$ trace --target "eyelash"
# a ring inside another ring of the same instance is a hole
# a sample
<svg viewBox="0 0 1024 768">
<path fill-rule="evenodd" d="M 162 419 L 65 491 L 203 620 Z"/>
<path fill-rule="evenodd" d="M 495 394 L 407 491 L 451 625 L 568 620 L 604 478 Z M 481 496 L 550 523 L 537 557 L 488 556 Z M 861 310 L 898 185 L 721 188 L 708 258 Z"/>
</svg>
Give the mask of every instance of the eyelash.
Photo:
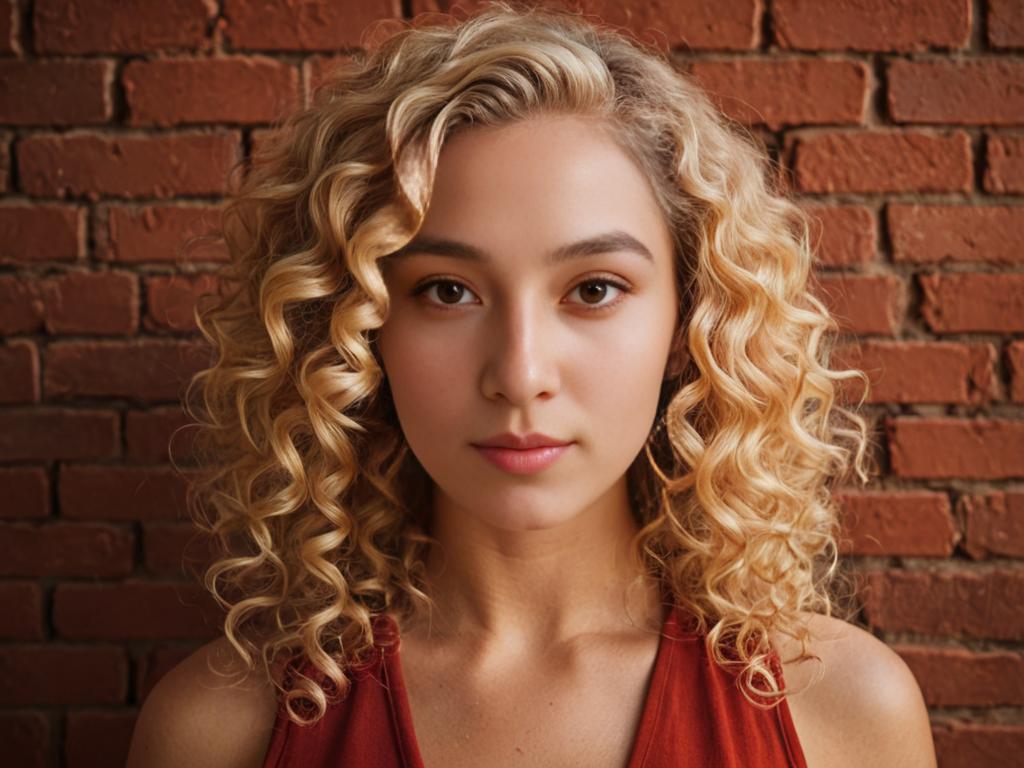
<svg viewBox="0 0 1024 768">
<path fill-rule="evenodd" d="M 574 286 L 572 292 L 584 285 L 601 284 L 610 285 L 620 290 L 623 296 L 632 292 L 629 285 L 619 280 L 605 277 L 592 277 L 581 281 Z M 454 284 L 466 287 L 461 281 L 451 278 L 440 277 L 431 279 L 416 286 L 411 293 L 415 296 L 420 296 L 433 286 L 441 284 Z M 595 305 L 583 305 L 588 312 L 600 312 L 608 310 L 616 306 L 623 300 L 621 296 L 610 303 Z M 431 306 L 445 311 L 456 310 L 460 305 L 449 305 L 430 302 Z"/>
</svg>

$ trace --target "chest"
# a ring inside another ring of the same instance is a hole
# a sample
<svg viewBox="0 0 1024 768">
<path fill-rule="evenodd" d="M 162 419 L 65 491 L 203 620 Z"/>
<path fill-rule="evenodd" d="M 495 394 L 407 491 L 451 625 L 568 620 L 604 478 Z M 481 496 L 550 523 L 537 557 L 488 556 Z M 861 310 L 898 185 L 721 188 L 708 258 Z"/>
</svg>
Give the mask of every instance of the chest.
<svg viewBox="0 0 1024 768">
<path fill-rule="evenodd" d="M 538 663 L 510 665 L 485 670 L 457 669 L 450 663 L 434 663 L 407 650 L 403 655 L 402 666 L 408 708 L 424 768 L 478 766 L 480 755 L 488 755 L 488 766 L 532 766 L 556 768 L 583 765 L 612 768 L 627 768 L 644 711 L 657 652 L 657 639 L 616 653 L 600 652 Z"/>
</svg>

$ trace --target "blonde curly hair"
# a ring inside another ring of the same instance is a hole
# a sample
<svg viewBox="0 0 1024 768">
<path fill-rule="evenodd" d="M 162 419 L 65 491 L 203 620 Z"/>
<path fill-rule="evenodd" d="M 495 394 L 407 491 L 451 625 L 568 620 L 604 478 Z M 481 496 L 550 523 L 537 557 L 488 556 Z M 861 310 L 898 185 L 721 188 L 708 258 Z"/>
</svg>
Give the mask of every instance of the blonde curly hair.
<svg viewBox="0 0 1024 768">
<path fill-rule="evenodd" d="M 332 72 L 308 107 L 285 118 L 261 144 L 222 217 L 220 231 L 230 255 L 212 302 L 195 312 L 200 331 L 216 352 L 189 384 L 185 407 L 198 424 L 195 446 L 200 468 L 189 487 L 189 507 L 197 524 L 219 547 L 203 583 L 226 611 L 224 634 L 250 671 L 261 665 L 295 723 L 311 724 L 324 715 L 331 694 L 345 695 L 348 669 L 372 652 L 375 618 L 386 611 L 404 617 L 432 604 L 424 583 L 430 479 L 411 453 L 397 422 L 374 342 L 390 303 L 377 261 L 411 241 L 424 217 L 441 148 L 456 129 L 505 124 L 543 113 L 586 115 L 602 120 L 651 180 L 674 237 L 682 320 L 674 352 L 686 365 L 662 390 L 655 430 L 627 473 L 639 531 L 632 544 L 635 563 L 690 613 L 717 663 L 736 670 L 744 693 L 751 701 L 783 696 L 771 673 L 769 631 L 784 632 L 808 646 L 800 612 L 832 613 L 830 589 L 837 571 L 837 510 L 830 486 L 852 469 L 865 482 L 865 420 L 841 404 L 841 379 L 866 378 L 859 370 L 830 371 L 827 362 L 839 328 L 810 289 L 812 258 L 806 215 L 776 187 L 776 170 L 761 145 L 719 113 L 696 84 L 645 43 L 578 13 L 498 2 L 453 23 L 410 24 Z M 312 665 L 323 679 L 296 673 L 299 658 Z"/>
</svg>

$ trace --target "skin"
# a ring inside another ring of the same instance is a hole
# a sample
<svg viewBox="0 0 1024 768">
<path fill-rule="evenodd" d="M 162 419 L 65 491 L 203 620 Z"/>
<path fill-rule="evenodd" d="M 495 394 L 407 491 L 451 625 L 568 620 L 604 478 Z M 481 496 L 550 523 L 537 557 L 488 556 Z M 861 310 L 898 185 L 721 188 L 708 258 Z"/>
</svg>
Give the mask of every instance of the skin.
<svg viewBox="0 0 1024 768">
<path fill-rule="evenodd" d="M 622 585 L 635 576 L 624 553 L 635 528 L 624 474 L 650 434 L 678 315 L 671 237 L 645 176 L 599 125 L 576 118 L 543 118 L 513 125 L 458 133 L 442 149 L 430 206 L 416 241 L 454 240 L 487 254 L 482 262 L 431 253 L 429 247 L 415 245 L 386 260 L 383 271 L 393 301 L 377 342 L 402 429 L 413 452 L 435 483 L 433 534 L 442 546 L 431 553 L 427 569 L 437 603 L 445 608 L 438 631 L 476 638 L 483 654 L 518 654 L 624 620 Z M 552 466 L 533 476 L 511 475 L 491 465 L 470 443 L 504 432 L 540 432 L 576 443 Z M 627 232 L 649 252 L 649 259 L 622 248 L 549 265 L 545 257 L 559 247 L 610 232 Z M 437 277 L 448 281 L 417 295 L 414 289 Z M 586 281 L 614 280 L 628 289 Z M 653 592 L 640 600 L 647 607 L 657 598 Z"/>
<path fill-rule="evenodd" d="M 439 611 L 402 626 L 401 662 L 420 750 L 426 767 L 476 765 L 484 754 L 489 765 L 563 765 L 624 766 L 635 734 L 657 650 L 657 637 L 645 626 L 660 623 L 659 595 L 650 583 L 628 590 L 635 576 L 625 551 L 636 529 L 626 495 L 625 473 L 652 426 L 678 314 L 670 235 L 643 174 L 597 123 L 563 116 L 457 134 L 442 149 L 431 203 L 419 237 L 459 241 L 489 255 L 486 261 L 472 261 L 413 250 L 383 266 L 393 304 L 377 341 L 402 428 L 414 453 L 435 483 L 433 536 L 441 543 L 427 558 L 427 581 Z M 891 649 L 860 628 L 829 617 L 806 616 L 822 665 L 790 662 L 798 650 L 786 637 L 772 636 L 793 694 L 788 704 L 810 768 L 935 766 L 927 709 L 909 669 Z M 178 766 L 261 766 L 277 708 L 272 687 L 251 675 L 235 688 L 208 672 L 206 660 L 231 655 L 223 637 L 202 648 L 163 678 L 145 702 L 133 739 L 127 768 Z M 576 442 L 553 466 L 533 476 L 507 475 L 484 460 L 470 444 L 503 431 L 539 431 Z M 544 257 L 565 244 L 614 230 L 628 233 L 650 252 L 651 260 L 617 250 L 549 265 Z M 626 283 L 629 292 L 588 288 L 583 282 L 601 278 Z M 448 281 L 416 296 L 414 288 L 439 277 Z M 588 311 L 588 300 L 609 310 Z"/>
<path fill-rule="evenodd" d="M 404 436 L 435 485 L 432 534 L 440 543 L 428 556 L 427 579 L 439 612 L 401 627 L 406 678 L 421 750 L 428 765 L 457 765 L 486 749 L 496 762 L 541 759 L 555 763 L 578 760 L 594 765 L 624 763 L 641 713 L 648 673 L 657 651 L 657 635 L 642 627 L 661 624 L 656 585 L 626 589 L 637 575 L 626 554 L 637 528 L 628 499 L 626 471 L 651 433 L 678 316 L 672 237 L 645 176 L 599 124 L 579 118 L 547 118 L 455 134 L 442 150 L 429 207 L 416 241 L 382 265 L 392 302 L 377 342 Z M 555 464 L 532 476 L 512 475 L 489 463 L 471 444 L 505 431 L 538 432 L 575 443 Z M 619 245 L 551 263 L 548 256 L 565 246 L 609 233 L 626 233 L 637 245 L 632 251 Z M 430 244 L 442 240 L 458 242 L 483 255 L 479 260 L 460 259 Z M 451 683 L 455 667 L 463 684 Z"/>
</svg>

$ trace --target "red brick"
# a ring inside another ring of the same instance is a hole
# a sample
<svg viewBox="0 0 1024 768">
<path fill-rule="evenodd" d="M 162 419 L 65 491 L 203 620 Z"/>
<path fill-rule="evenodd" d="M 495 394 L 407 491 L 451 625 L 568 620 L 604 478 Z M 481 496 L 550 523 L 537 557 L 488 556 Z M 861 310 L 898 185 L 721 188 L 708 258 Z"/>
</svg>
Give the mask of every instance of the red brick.
<svg viewBox="0 0 1024 768">
<path fill-rule="evenodd" d="M 44 261 L 72 261 L 82 258 L 85 252 L 86 209 L 73 206 L 8 204 L 0 206 L 0 264 L 16 262 L 34 263 Z"/>
<path fill-rule="evenodd" d="M 207 25 L 217 11 L 215 5 L 205 0 L 164 0 L 155 4 L 148 0 L 36 0 L 33 13 L 35 49 L 37 53 L 77 54 L 82 53 L 144 53 L 164 49 L 202 49 L 208 46 Z"/>
<path fill-rule="evenodd" d="M 946 478 L 990 480 L 1024 476 L 1024 422 L 997 419 L 923 418 L 897 418 L 888 420 L 888 439 L 891 456 L 892 473 L 896 476 L 908 478 Z"/>
<path fill-rule="evenodd" d="M 19 15 L 17 3 L 13 0 L 1 0 L 0 5 L 0 52 L 10 54 L 21 55 L 23 51 L 19 37 Z"/>
<path fill-rule="evenodd" d="M 76 465 L 61 465 L 59 479 L 59 501 L 62 517 L 69 519 L 108 520 L 122 521 L 135 520 L 161 520 L 188 519 L 186 501 L 187 476 L 170 467 L 138 467 L 107 465 L 88 466 Z"/>
<path fill-rule="evenodd" d="M 1007 348 L 1007 367 L 1011 375 L 1011 399 L 1015 402 L 1024 402 L 1024 341 L 1014 341 Z"/>
<path fill-rule="evenodd" d="M 194 464 L 193 442 L 198 426 L 181 407 L 166 407 L 143 411 L 129 411 L 126 415 L 126 456 L 129 460 L 148 463 L 161 463 L 170 461 L 173 456 L 173 463 L 180 465 Z"/>
<path fill-rule="evenodd" d="M 123 335 L 134 333 L 138 327 L 138 288 L 136 275 L 117 271 L 95 272 L 74 271 L 39 282 L 39 290 L 45 307 L 44 324 L 48 334 L 74 333 Z"/>
<path fill-rule="evenodd" d="M 224 4 L 224 26 L 227 40 L 233 49 L 295 51 L 330 50 L 362 46 L 361 34 L 371 22 L 391 17 L 400 18 L 402 14 L 401 5 L 393 0 L 369 0 L 357 3 L 295 3 L 288 0 L 265 0 L 259 3 L 253 3 L 246 0 L 227 0 Z"/>
<path fill-rule="evenodd" d="M 984 707 L 1024 705 L 1024 657 L 1017 653 L 1009 652 L 975 653 L 964 649 L 903 645 L 894 648 L 908 665 L 921 687 L 926 703 L 933 707 Z"/>
<path fill-rule="evenodd" d="M 637 35 L 648 42 L 656 41 L 661 47 L 703 49 L 747 49 L 757 47 L 761 44 L 760 29 L 762 25 L 763 2 L 750 0 L 681 0 L 671 3 L 622 3 L 611 0 L 583 0 L 569 3 L 570 9 L 581 8 L 584 13 L 595 15 L 610 24 L 629 28 Z M 435 0 L 413 0 L 413 12 L 447 10 L 453 7 L 470 9 L 479 6 L 479 2 Z M 545 4 L 563 7 L 567 4 L 557 1 Z"/>
<path fill-rule="evenodd" d="M 54 591 L 53 622 L 56 632 L 63 637 L 76 639 L 155 640 L 206 638 L 218 634 L 218 620 L 223 616 L 211 597 L 200 585 L 181 583 L 126 582 L 115 584 L 59 583 Z"/>
<path fill-rule="evenodd" d="M 0 277 L 0 297 L 7 298 L 7 306 L 0 314 L 0 328 L 10 333 L 39 331 L 42 326 L 49 334 L 67 333 L 123 334 L 135 332 L 138 324 L 138 291 L 135 277 L 127 273 L 74 271 L 42 279 L 27 277 L 8 276 Z"/>
<path fill-rule="evenodd" d="M 138 329 L 138 285 L 134 274 L 114 271 L 94 272 L 74 271 L 41 281 L 40 290 L 45 308 L 45 330 L 51 334 L 73 333 L 94 334 L 132 334 Z"/>
<path fill-rule="evenodd" d="M 1024 638 L 1024 603 L 1018 598 L 1024 591 L 1024 570 L 1003 569 L 982 572 L 945 570 L 939 572 L 873 571 L 865 573 L 864 607 L 869 626 L 891 632 L 912 632 L 924 635 L 1005 640 L 1019 640 Z"/>
<path fill-rule="evenodd" d="M 34 135 L 19 142 L 16 149 L 23 189 L 29 195 L 43 197 L 83 196 L 91 200 L 106 196 L 130 198 L 143 197 L 165 198 L 177 195 L 221 195 L 230 191 L 229 171 L 239 155 L 239 135 L 235 132 L 220 132 L 213 134 L 187 133 L 148 136 L 130 135 L 108 136 L 93 134 Z"/>
<path fill-rule="evenodd" d="M 187 658 L 194 651 L 199 647 L 190 645 L 186 647 L 157 647 L 153 649 L 138 661 L 134 678 L 136 682 L 136 699 L 140 704 L 144 702 L 150 692 L 164 675 Z"/>
<path fill-rule="evenodd" d="M 952 554 L 958 535 L 952 518 L 948 497 L 942 493 L 919 491 L 915 492 L 881 492 L 836 494 L 836 499 L 841 505 L 843 530 L 842 553 L 862 556 L 887 555 L 894 556 L 932 556 L 945 557 Z"/>
<path fill-rule="evenodd" d="M 0 467 L 0 497 L 4 500 L 0 507 L 0 518 L 42 518 L 50 515 L 49 492 L 49 483 L 46 469 L 42 467 L 29 467 Z"/>
<path fill-rule="evenodd" d="M 866 207 L 855 205 L 806 205 L 805 209 L 809 216 L 811 245 L 815 247 L 817 262 L 820 266 L 835 267 L 845 267 L 869 263 L 876 259 L 877 226 L 873 212 Z"/>
<path fill-rule="evenodd" d="M 42 639 L 44 635 L 43 622 L 43 597 L 41 588 L 38 583 L 26 581 L 7 581 L 0 584 L 0 637 L 7 639 L 31 640 Z"/>
<path fill-rule="evenodd" d="M 1009 264 L 1024 262 L 1024 250 L 1019 246 L 1024 237 L 1024 206 L 983 206 L 905 205 L 892 204 L 887 209 L 888 224 L 893 245 L 893 260 L 899 262 L 924 263 L 947 262 L 987 262 Z"/>
<path fill-rule="evenodd" d="M 860 0 L 856 3 L 845 0 L 773 0 L 772 12 L 776 41 L 780 47 L 810 50 L 848 50 L 905 52 L 922 51 L 932 48 L 963 48 L 969 41 L 971 22 L 971 0 Z"/>
<path fill-rule="evenodd" d="M 888 69 L 888 102 L 890 115 L 897 122 L 975 125 L 1007 125 L 1024 123 L 1024 90 L 1019 87 L 1024 78 L 1024 61 L 1000 58 L 968 61 L 917 61 L 893 60 Z"/>
<path fill-rule="evenodd" d="M 985 494 L 966 495 L 961 498 L 958 507 L 965 521 L 966 539 L 966 550 L 971 557 L 981 559 L 992 556 L 1024 557 L 1024 492 L 993 492 Z"/>
<path fill-rule="evenodd" d="M 818 285 L 812 286 L 814 293 L 823 301 L 839 323 L 841 331 L 862 334 L 893 335 L 897 330 L 902 313 L 903 297 L 903 286 L 901 280 L 893 275 L 851 275 L 837 276 L 823 275 L 818 277 Z"/>
<path fill-rule="evenodd" d="M 763 3 L 758 0 L 690 0 L 670 3 L 622 3 L 611 0 L 583 0 L 570 6 L 579 7 L 585 13 L 595 15 L 607 23 L 628 28 L 641 37 L 649 41 L 656 38 L 663 49 L 665 43 L 672 48 L 684 47 L 696 49 L 747 49 L 759 46 Z M 473 10 L 481 3 L 464 0 L 413 0 L 412 11 L 414 15 L 425 12 L 448 12 L 453 8 Z"/>
<path fill-rule="evenodd" d="M 1024 330 L 1024 274 L 966 273 L 942 274 L 920 274 L 919 279 L 924 296 L 920 311 L 930 329 L 938 333 L 986 332 L 1012 332 Z"/>
<path fill-rule="evenodd" d="M 41 329 L 45 313 L 43 301 L 39 295 L 38 286 L 30 280 L 13 275 L 0 275 L 0 334 L 32 333 Z"/>
<path fill-rule="evenodd" d="M 215 206 L 189 205 L 160 205 L 143 207 L 111 206 L 104 209 L 103 221 L 97 225 L 97 258 L 131 263 L 158 262 L 227 261 L 227 252 L 222 244 L 211 240 L 219 226 L 220 208 Z"/>
<path fill-rule="evenodd" d="M 93 125 L 107 123 L 112 115 L 110 84 L 114 67 L 110 61 L 90 60 L 57 60 L 11 61 L 0 61 L 0 81 L 6 86 L 0 89 L 0 121 L 8 125 L 32 126 L 37 125 Z"/>
<path fill-rule="evenodd" d="M 83 768 L 89 766 L 106 766 L 125 765 L 137 716 L 137 711 L 117 711 L 97 710 L 93 711 L 73 711 L 68 713 L 66 720 L 65 743 L 66 765 L 70 768 Z"/>
<path fill-rule="evenodd" d="M 38 402 L 40 398 L 39 376 L 40 372 L 38 352 L 35 343 L 25 340 L 11 340 L 0 347 L 0 404 L 21 404 Z"/>
<path fill-rule="evenodd" d="M 196 372 L 209 364 L 209 353 L 204 344 L 191 341 L 163 339 L 142 339 L 127 341 L 72 341 L 50 343 L 43 383 L 45 397 L 50 400 L 66 400 L 87 397 L 122 397 L 141 402 L 180 401 L 189 378 Z"/>
<path fill-rule="evenodd" d="M 122 704 L 128 692 L 128 660 L 122 648 L 98 646 L 70 646 L 49 644 L 42 645 L 13 646 L 7 645 L 0 647 L 0 705 L 11 706 L 101 704 Z M 67 584 L 57 589 L 68 589 Z"/>
<path fill-rule="evenodd" d="M 147 330 L 195 331 L 197 326 L 193 319 L 197 304 L 203 294 L 216 294 L 217 278 L 211 274 L 188 275 L 179 274 L 167 276 L 158 276 L 146 278 L 147 303 L 149 310 L 144 323 Z"/>
<path fill-rule="evenodd" d="M 992 134 L 988 136 L 986 143 L 986 165 L 984 179 L 984 186 L 987 191 L 995 193 L 1024 193 L 1024 136 Z"/>
<path fill-rule="evenodd" d="M 71 410 L 44 408 L 36 408 L 29 410 L 0 410 L 0 461 L 101 459 L 116 457 L 121 449 L 117 414 L 111 411 Z"/>
<path fill-rule="evenodd" d="M 837 349 L 835 358 L 837 366 L 857 368 L 869 375 L 869 384 L 867 403 L 945 403 L 978 404 L 987 402 L 997 394 L 997 382 L 994 371 L 996 351 L 992 344 L 971 345 L 928 341 L 894 342 L 868 340 L 855 345 L 845 345 Z M 859 399 L 863 392 L 863 385 L 858 381 L 851 380 L 845 384 L 850 399 Z M 928 376 L 921 376 L 922 371 L 928 371 Z"/>
<path fill-rule="evenodd" d="M 138 60 L 128 63 L 123 71 L 123 83 L 130 112 L 128 120 L 129 124 L 166 126 L 203 123 L 272 123 L 299 105 L 298 70 L 291 65 L 262 56 L 231 58 Z"/>
<path fill-rule="evenodd" d="M 733 119 L 748 124 L 765 125 L 774 130 L 788 125 L 858 123 L 862 121 L 868 86 L 868 71 L 864 62 L 808 59 L 760 60 L 745 58 L 731 61 L 699 61 L 694 63 L 691 71 L 720 108 Z"/>
<path fill-rule="evenodd" d="M 151 574 L 171 578 L 186 578 L 190 581 L 199 580 L 209 564 L 220 555 L 215 542 L 191 523 L 158 523 L 144 523 L 143 538 L 144 559 L 146 571 Z"/>
<path fill-rule="evenodd" d="M 986 25 L 989 43 L 992 47 L 1005 48 L 1024 47 L 1024 9 L 1018 0 L 987 0 L 987 21 Z"/>
<path fill-rule="evenodd" d="M 820 133 L 800 135 L 791 141 L 793 168 L 797 187 L 800 191 L 814 193 L 856 192 L 865 193 L 921 192 L 968 192 L 972 189 L 973 172 L 970 142 L 967 134 L 959 131 L 943 134 L 914 131 L 859 131 L 842 133 Z"/>
<path fill-rule="evenodd" d="M 305 84 L 304 96 L 306 105 L 313 103 L 315 95 L 327 78 L 339 68 L 349 64 L 353 63 L 353 57 L 341 54 L 334 55 L 315 55 L 307 58 L 303 64 L 303 80 Z"/>
<path fill-rule="evenodd" d="M 134 535 L 124 528 L 105 524 L 56 522 L 42 525 L 23 523 L 0 523 L 0 576 L 118 578 L 128 576 L 133 568 Z"/>
<path fill-rule="evenodd" d="M 933 734 L 939 765 L 944 768 L 1019 768 L 1019 757 L 1024 754 L 1024 726 L 1017 724 L 991 724 L 944 722 L 933 726 Z"/>
<path fill-rule="evenodd" d="M 47 716 L 39 712 L 9 712 L 0 714 L 0 741 L 4 746 L 4 757 L 19 768 L 43 768 L 55 764 L 49 720 Z"/>
</svg>

